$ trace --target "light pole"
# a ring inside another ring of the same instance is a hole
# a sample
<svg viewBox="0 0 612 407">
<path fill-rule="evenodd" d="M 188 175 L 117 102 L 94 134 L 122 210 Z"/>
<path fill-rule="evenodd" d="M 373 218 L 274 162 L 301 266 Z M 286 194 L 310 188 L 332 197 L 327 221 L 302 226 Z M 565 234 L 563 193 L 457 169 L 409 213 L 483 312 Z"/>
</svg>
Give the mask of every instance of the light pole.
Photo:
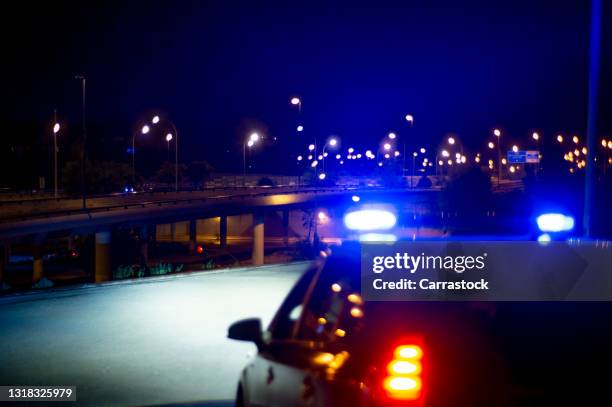
<svg viewBox="0 0 612 407">
<path fill-rule="evenodd" d="M 498 139 L 497 143 L 498 157 L 498 187 L 499 187 L 502 175 L 502 171 L 501 152 L 501 132 L 498 128 L 494 129 L 493 133 Z"/>
<path fill-rule="evenodd" d="M 134 133 L 132 137 L 132 174 L 133 172 L 132 188 L 135 188 L 136 181 L 135 160 L 135 143 L 136 133 Z M 140 132 L 143 135 L 148 134 L 150 131 L 150 127 L 147 125 L 143 125 Z"/>
<path fill-rule="evenodd" d="M 85 177 L 86 153 L 86 143 L 87 139 L 86 128 L 86 77 L 83 75 L 78 75 L 74 78 L 81 81 L 82 99 L 82 137 L 81 160 L 81 172 L 80 176 L 81 180 L 82 206 L 82 209 L 86 209 L 86 200 Z"/>
<path fill-rule="evenodd" d="M 167 159 L 169 162 L 169 148 L 170 142 L 173 138 L 173 137 L 172 133 L 168 133 L 165 138 L 167 142 Z"/>
<path fill-rule="evenodd" d="M 302 103 L 300 98 L 298 97 L 293 97 L 290 99 L 290 103 L 293 105 L 298 107 L 298 113 L 301 113 L 301 107 Z"/>
<path fill-rule="evenodd" d="M 254 146 L 259 140 L 259 136 L 257 132 L 253 132 L 243 144 L 243 186 L 246 186 L 246 150 L 247 146 L 250 148 Z"/>
<path fill-rule="evenodd" d="M 540 158 L 539 158 L 541 154 L 540 151 L 540 136 L 538 132 L 534 132 L 532 133 L 532 137 L 536 142 L 536 146 L 538 153 L 538 161 L 536 167 L 536 175 L 537 175 L 540 169 Z"/>
<path fill-rule="evenodd" d="M 57 121 L 57 117 L 56 110 L 54 110 L 54 123 L 53 127 L 54 147 L 54 196 L 56 200 L 58 197 L 58 153 L 57 138 L 57 134 L 60 129 L 60 125 Z"/>
<path fill-rule="evenodd" d="M 403 155 L 402 172 L 402 176 L 405 176 L 405 171 L 406 151 L 406 144 L 405 139 L 404 137 L 403 146 Z M 414 118 L 412 114 L 408 114 L 405 116 L 405 120 L 409 123 L 409 126 L 412 130 L 414 122 Z"/>
<path fill-rule="evenodd" d="M 322 163 L 322 170 L 324 174 L 325 172 L 325 159 L 326 147 L 330 147 L 334 148 L 339 145 L 338 144 L 338 139 L 334 137 L 331 137 L 325 144 L 322 149 L 322 158 L 323 156 Z"/>
<path fill-rule="evenodd" d="M 178 154 L 179 142 L 178 131 L 176 125 L 170 120 L 164 117 L 164 121 L 172 128 L 173 134 L 169 132 L 166 136 L 166 140 L 168 143 L 168 150 L 169 148 L 169 143 L 174 136 L 175 140 L 175 192 L 178 192 L 178 173 L 179 169 L 178 162 Z M 154 125 L 158 124 L 161 120 L 159 116 L 155 115 L 150 122 Z M 167 138 L 170 136 L 170 139 Z"/>
</svg>

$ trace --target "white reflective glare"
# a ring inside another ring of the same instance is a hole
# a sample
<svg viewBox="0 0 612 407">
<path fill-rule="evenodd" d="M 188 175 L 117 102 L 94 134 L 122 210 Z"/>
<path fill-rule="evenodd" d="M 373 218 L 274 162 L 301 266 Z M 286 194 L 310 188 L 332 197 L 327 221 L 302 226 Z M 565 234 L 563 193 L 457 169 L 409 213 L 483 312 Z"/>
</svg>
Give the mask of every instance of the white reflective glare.
<svg viewBox="0 0 612 407">
<path fill-rule="evenodd" d="M 344 223 L 347 228 L 353 230 L 369 231 L 376 230 L 386 230 L 395 226 L 397 219 L 395 215 L 389 211 L 374 209 L 365 209 L 347 213 L 344 217 Z"/>
<path fill-rule="evenodd" d="M 538 216 L 536 220 L 538 227 L 542 232 L 557 232 L 570 231 L 574 228 L 575 222 L 573 217 L 564 215 L 559 213 L 549 213 Z"/>
</svg>

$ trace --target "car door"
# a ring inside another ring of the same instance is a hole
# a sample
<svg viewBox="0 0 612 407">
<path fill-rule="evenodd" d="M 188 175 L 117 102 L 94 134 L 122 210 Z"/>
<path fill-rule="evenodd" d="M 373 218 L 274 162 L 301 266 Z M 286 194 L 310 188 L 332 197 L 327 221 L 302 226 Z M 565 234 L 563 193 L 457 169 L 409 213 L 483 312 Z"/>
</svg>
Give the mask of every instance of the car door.
<svg viewBox="0 0 612 407">
<path fill-rule="evenodd" d="M 307 270 L 290 292 L 272 321 L 269 327 L 263 334 L 263 342 L 257 354 L 245 371 L 246 395 L 249 405 L 258 406 L 283 405 L 277 403 L 277 399 L 274 395 L 276 387 L 282 388 L 286 383 L 287 379 L 281 367 L 288 363 L 287 356 L 293 354 L 292 347 L 294 343 L 293 337 L 296 325 L 301 317 L 303 306 L 307 293 L 312 287 L 314 277 L 320 271 L 316 265 Z"/>
<path fill-rule="evenodd" d="M 300 313 L 299 322 L 295 324 L 291 337 L 281 341 L 273 342 L 268 349 L 272 381 L 269 386 L 269 406 L 320 406 L 332 404 L 331 398 L 334 391 L 330 386 L 337 372 L 343 365 L 349 356 L 349 349 L 343 341 L 344 337 L 356 329 L 357 317 L 351 316 L 351 309 L 355 316 L 360 315 L 355 310 L 361 305 L 361 297 L 353 290 L 354 284 L 349 283 L 346 279 L 339 278 L 334 270 L 322 270 L 313 280 L 311 287 L 306 293 L 305 301 Z"/>
</svg>

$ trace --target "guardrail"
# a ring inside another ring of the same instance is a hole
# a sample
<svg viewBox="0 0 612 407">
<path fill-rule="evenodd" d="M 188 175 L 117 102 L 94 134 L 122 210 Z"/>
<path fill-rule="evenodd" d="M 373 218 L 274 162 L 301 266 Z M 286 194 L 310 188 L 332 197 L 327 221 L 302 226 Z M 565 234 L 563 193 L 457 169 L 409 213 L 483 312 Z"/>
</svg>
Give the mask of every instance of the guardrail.
<svg viewBox="0 0 612 407">
<path fill-rule="evenodd" d="M 304 186 L 288 185 L 275 185 L 273 186 L 230 186 L 208 187 L 196 189 L 185 189 L 177 191 L 172 190 L 156 191 L 149 191 L 129 192 L 127 193 L 121 192 L 106 194 L 87 195 L 87 199 L 111 198 L 115 197 L 138 196 L 164 195 L 173 194 L 207 192 L 212 192 L 222 190 L 242 190 L 265 189 L 292 188 L 304 188 Z M 42 198 L 14 199 L 8 200 L 0 200 L 0 206 L 13 205 L 20 205 L 34 203 L 57 202 L 82 199 L 82 195 L 70 195 L 64 196 Z"/>
<path fill-rule="evenodd" d="M 101 206 L 89 208 L 67 209 L 61 209 L 43 212 L 34 212 L 27 214 L 22 214 L 0 218 L 0 223 L 5 223 L 17 221 L 22 221 L 35 219 L 98 213 L 121 209 L 143 208 L 168 205 L 187 204 L 201 202 L 208 202 L 215 200 L 228 199 L 226 200 L 252 198 L 279 195 L 279 192 L 271 192 L 263 191 L 256 193 L 227 195 L 223 196 L 214 196 L 150 201 L 118 204 Z M 297 187 L 292 192 L 291 190 L 280 192 L 280 194 L 311 194 L 335 192 L 384 190 L 380 187 L 371 187 L 363 188 L 346 186 L 344 187 L 311 188 Z M 277 190 L 283 187 L 258 187 L 256 189 Z M 290 187 L 284 187 L 286 190 Z"/>
</svg>

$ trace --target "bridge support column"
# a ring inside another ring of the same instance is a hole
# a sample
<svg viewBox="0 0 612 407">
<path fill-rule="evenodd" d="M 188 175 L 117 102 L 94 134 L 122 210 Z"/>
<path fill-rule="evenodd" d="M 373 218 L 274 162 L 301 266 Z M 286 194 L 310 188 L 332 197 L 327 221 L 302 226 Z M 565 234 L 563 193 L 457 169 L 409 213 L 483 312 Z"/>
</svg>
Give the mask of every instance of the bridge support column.
<svg viewBox="0 0 612 407">
<path fill-rule="evenodd" d="M 42 251 L 43 253 L 42 245 L 38 243 L 34 243 L 32 251 L 33 257 L 33 275 L 32 280 L 34 284 L 43 278 L 43 260 Z"/>
<path fill-rule="evenodd" d="M 146 268 L 148 263 L 149 233 L 149 227 L 145 225 L 146 226 L 142 226 L 139 232 L 139 241 L 140 263 Z"/>
<path fill-rule="evenodd" d="M 0 246 L 0 292 L 4 287 L 4 276 L 6 268 L 8 264 L 9 250 L 8 244 L 3 244 L 1 245 Z"/>
<path fill-rule="evenodd" d="M 220 248 L 224 251 L 227 247 L 227 216 L 225 215 L 221 215 L 220 218 L 219 228 L 220 244 Z"/>
<path fill-rule="evenodd" d="M 253 241 L 252 262 L 255 266 L 264 264 L 264 216 L 263 212 L 257 212 L 253 214 Z"/>
<path fill-rule="evenodd" d="M 189 253 L 193 255 L 196 251 L 197 241 L 197 220 L 190 220 L 189 223 Z"/>
<path fill-rule="evenodd" d="M 95 234 L 95 282 L 103 282 L 111 279 L 111 258 L 110 254 L 111 242 L 111 231 L 102 231 Z"/>
<path fill-rule="evenodd" d="M 283 210 L 282 213 L 282 224 L 283 242 L 285 246 L 288 246 L 289 242 L 289 210 Z"/>
</svg>

